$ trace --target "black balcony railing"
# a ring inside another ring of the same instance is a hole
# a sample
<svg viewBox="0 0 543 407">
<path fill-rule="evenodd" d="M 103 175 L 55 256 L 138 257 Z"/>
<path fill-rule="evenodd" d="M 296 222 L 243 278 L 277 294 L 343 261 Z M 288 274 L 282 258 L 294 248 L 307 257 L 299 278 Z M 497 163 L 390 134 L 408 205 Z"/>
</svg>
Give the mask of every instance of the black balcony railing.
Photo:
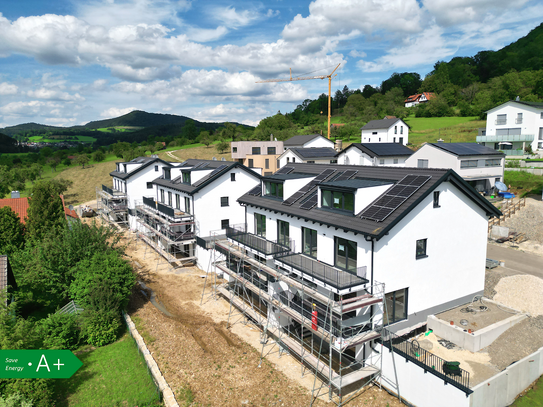
<svg viewBox="0 0 543 407">
<path fill-rule="evenodd" d="M 420 347 L 416 340 L 408 340 L 407 338 L 399 336 L 383 328 L 381 339 L 382 344 L 389 349 L 393 348 L 393 351 L 422 368 L 425 372 L 429 372 L 440 378 L 446 382 L 463 391 L 468 395 L 474 392 L 469 387 L 470 373 L 460 368 L 455 362 L 447 361 Z"/>
<path fill-rule="evenodd" d="M 176 217 L 175 216 L 175 213 L 173 208 L 170 207 L 160 203 L 158 203 L 157 206 L 158 211 L 172 218 Z"/>
<path fill-rule="evenodd" d="M 277 256 L 275 260 L 299 271 L 307 276 L 313 277 L 337 289 L 344 289 L 369 283 L 366 278 L 360 277 L 353 273 L 343 270 L 337 268 L 307 256 L 300 253 L 295 254 L 289 254 L 282 256 Z"/>
<path fill-rule="evenodd" d="M 234 227 L 230 226 L 226 228 L 226 236 L 231 239 L 245 246 L 253 249 L 267 256 L 282 254 L 290 252 L 290 246 L 286 244 L 281 244 L 267 240 L 265 238 L 246 232 L 244 225 Z"/>
<path fill-rule="evenodd" d="M 102 190 L 106 192 L 111 195 L 114 195 L 114 193 L 112 189 L 104 185 L 102 185 Z"/>
<path fill-rule="evenodd" d="M 154 199 L 155 198 L 143 197 L 143 203 L 147 206 L 151 207 L 151 208 L 156 210 L 156 203 Z"/>
</svg>

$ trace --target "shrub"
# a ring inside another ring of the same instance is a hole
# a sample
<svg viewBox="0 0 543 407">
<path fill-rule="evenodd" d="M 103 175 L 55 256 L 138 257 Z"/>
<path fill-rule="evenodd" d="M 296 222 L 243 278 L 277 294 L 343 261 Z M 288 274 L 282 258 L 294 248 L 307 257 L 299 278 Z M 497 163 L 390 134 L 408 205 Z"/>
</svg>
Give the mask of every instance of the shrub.
<svg viewBox="0 0 543 407">
<path fill-rule="evenodd" d="M 32 400 L 32 406 L 37 407 L 48 407 L 54 405 L 53 399 L 54 391 L 54 380 L 48 379 L 0 379 L 0 394 L 7 397 L 14 395 L 19 394 L 20 399 Z"/>
<path fill-rule="evenodd" d="M 56 314 L 58 313 L 50 315 L 46 318 L 39 321 L 37 325 L 37 330 L 41 337 L 43 342 L 43 348 L 50 349 L 67 349 L 74 350 L 78 348 L 80 341 L 80 329 L 77 323 L 77 316 L 73 314 Z"/>
<path fill-rule="evenodd" d="M 505 160 L 505 168 L 520 168 L 520 160 Z"/>
<path fill-rule="evenodd" d="M 25 396 L 18 392 L 4 398 L 4 397 L 0 395 L 0 407 L 32 407 L 33 405 L 32 400 L 27 399 Z"/>
<path fill-rule="evenodd" d="M 103 346 L 112 343 L 116 340 L 121 327 L 121 325 L 119 313 L 112 310 L 99 310 L 101 311 L 85 310 L 82 315 L 82 334 L 88 344 L 96 346 Z"/>
</svg>

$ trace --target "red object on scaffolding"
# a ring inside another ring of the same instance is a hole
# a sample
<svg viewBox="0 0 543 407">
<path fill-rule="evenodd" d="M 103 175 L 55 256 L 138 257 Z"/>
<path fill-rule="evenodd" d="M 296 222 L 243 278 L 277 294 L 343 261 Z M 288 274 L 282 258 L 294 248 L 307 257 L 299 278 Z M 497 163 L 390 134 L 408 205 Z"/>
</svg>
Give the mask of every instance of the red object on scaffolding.
<svg viewBox="0 0 543 407">
<path fill-rule="evenodd" d="M 312 329 L 316 331 L 318 330 L 317 322 L 318 320 L 318 312 L 317 310 L 313 310 L 312 313 L 312 319 L 311 317 L 312 323 Z"/>
</svg>

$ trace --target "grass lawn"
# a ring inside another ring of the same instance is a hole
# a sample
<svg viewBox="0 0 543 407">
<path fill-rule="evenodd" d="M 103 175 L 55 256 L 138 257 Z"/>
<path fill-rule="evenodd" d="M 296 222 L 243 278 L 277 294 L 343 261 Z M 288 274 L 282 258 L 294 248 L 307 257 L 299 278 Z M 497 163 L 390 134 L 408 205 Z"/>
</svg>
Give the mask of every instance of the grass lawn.
<svg viewBox="0 0 543 407">
<path fill-rule="evenodd" d="M 516 400 L 512 407 L 543 407 L 543 376 L 539 378 L 539 379 L 532 389 L 528 391 L 525 395 Z"/>
<path fill-rule="evenodd" d="M 414 145 L 419 146 L 425 142 L 436 142 L 440 138 L 447 142 L 475 142 L 478 132 L 478 128 L 482 128 L 486 126 L 486 121 L 482 120 L 476 120 L 476 117 L 454 117 L 432 118 L 421 118 L 409 117 L 404 120 L 411 128 L 409 132 L 409 142 Z"/>
<path fill-rule="evenodd" d="M 57 407 L 73 407 L 112 406 L 157 406 L 162 405 L 159 401 L 160 394 L 134 341 L 129 334 L 125 333 L 120 340 L 112 344 L 76 355 L 84 364 L 70 379 L 62 379 L 56 380 Z"/>
<path fill-rule="evenodd" d="M 522 197 L 530 194 L 534 194 L 541 195 L 543 187 L 543 176 L 535 175 L 527 172 L 521 171 L 509 171 L 505 170 L 504 173 L 504 183 L 507 185 L 511 185 L 512 189 L 516 190 Z"/>
</svg>

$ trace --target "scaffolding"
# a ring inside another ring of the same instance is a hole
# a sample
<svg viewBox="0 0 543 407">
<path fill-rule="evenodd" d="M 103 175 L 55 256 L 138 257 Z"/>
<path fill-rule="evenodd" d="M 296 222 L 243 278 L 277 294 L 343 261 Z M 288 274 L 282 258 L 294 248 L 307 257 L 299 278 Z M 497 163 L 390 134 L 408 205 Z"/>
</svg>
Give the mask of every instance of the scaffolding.
<svg viewBox="0 0 543 407">
<path fill-rule="evenodd" d="M 143 200 L 136 202 L 135 209 L 137 228 L 137 237 L 145 242 L 147 246 L 159 254 L 163 260 L 173 268 L 180 267 L 190 264 L 194 264 L 196 260 L 195 246 L 198 227 L 193 215 L 160 203 L 156 203 L 153 198 L 143 197 Z"/>
<path fill-rule="evenodd" d="M 128 206 L 129 199 L 126 193 L 118 190 L 107 187 L 104 184 L 100 187 L 96 187 L 97 212 L 102 219 L 109 224 L 121 229 L 129 227 Z"/>
<path fill-rule="evenodd" d="M 294 253 L 293 241 L 272 242 L 260 236 L 245 232 L 245 225 L 226 228 L 226 239 L 210 239 L 210 246 L 214 253 L 211 258 L 202 295 L 202 302 L 208 289 L 211 296 L 215 297 L 220 294 L 230 301 L 229 326 L 237 315 L 261 329 L 261 362 L 270 352 L 288 353 L 300 362 L 302 377 L 307 370 L 314 375 L 311 406 L 318 396 L 328 393 L 328 399 L 338 406 L 343 405 L 357 395 L 362 388 L 373 381 L 380 384 L 379 378 L 382 370 L 381 352 L 377 350 L 377 341 L 382 340 L 383 312 L 386 312 L 385 289 L 383 282 L 370 285 L 365 276 L 365 268 L 361 268 L 354 274 L 323 263 L 299 253 Z M 217 284 L 216 275 L 223 275 L 225 283 Z"/>
</svg>

